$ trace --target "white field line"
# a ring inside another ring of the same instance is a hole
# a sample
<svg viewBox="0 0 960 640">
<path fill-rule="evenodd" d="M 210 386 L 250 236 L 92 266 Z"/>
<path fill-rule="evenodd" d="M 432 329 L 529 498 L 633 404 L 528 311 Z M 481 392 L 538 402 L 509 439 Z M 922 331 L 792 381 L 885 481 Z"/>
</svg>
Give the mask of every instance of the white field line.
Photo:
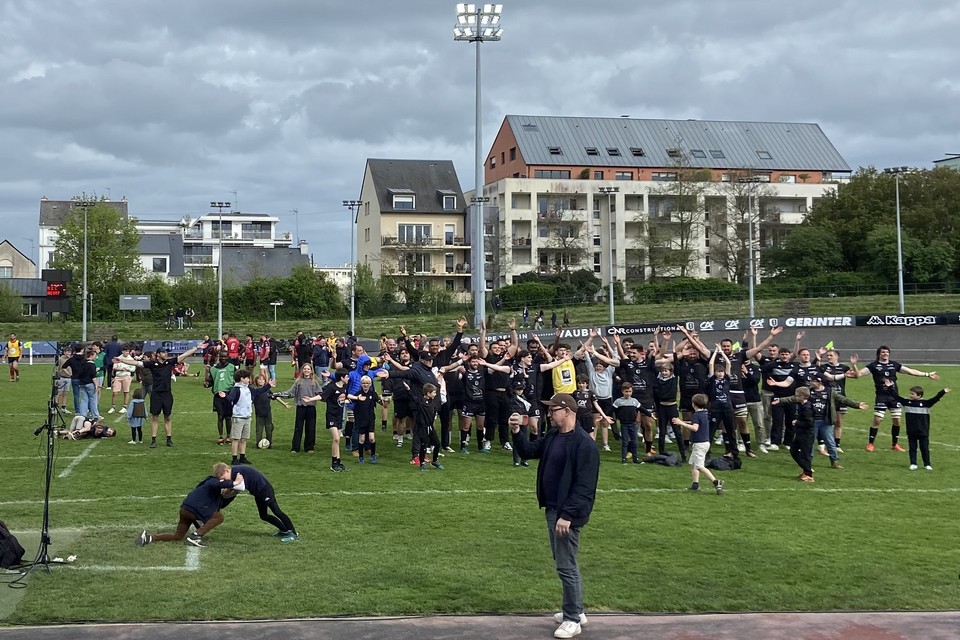
<svg viewBox="0 0 960 640">
<path fill-rule="evenodd" d="M 498 495 L 533 494 L 532 488 L 518 488 L 516 489 L 433 489 L 370 491 L 293 492 L 280 494 L 285 497 L 347 497 L 428 496 Z M 750 488 L 734 489 L 725 486 L 725 491 L 747 494 L 789 493 L 802 491 L 806 493 L 852 494 L 960 494 L 960 487 L 952 487 L 928 489 L 916 489 L 897 487 L 829 488 L 804 486 L 790 487 Z M 139 496 L 113 496 L 93 498 L 69 498 L 50 500 L 51 504 L 78 504 L 120 501 L 146 501 L 182 499 L 182 493 L 169 495 Z M 628 494 L 665 494 L 686 492 L 687 488 L 659 488 L 635 487 L 619 489 L 597 489 L 597 493 L 609 495 Z M 41 499 L 1 501 L 0 506 L 33 505 L 43 504 Z"/>
<path fill-rule="evenodd" d="M 58 476 L 58 478 L 65 478 L 71 475 L 76 466 L 86 458 L 101 441 L 98 439 L 93 442 L 77 456 L 73 460 Z"/>
</svg>

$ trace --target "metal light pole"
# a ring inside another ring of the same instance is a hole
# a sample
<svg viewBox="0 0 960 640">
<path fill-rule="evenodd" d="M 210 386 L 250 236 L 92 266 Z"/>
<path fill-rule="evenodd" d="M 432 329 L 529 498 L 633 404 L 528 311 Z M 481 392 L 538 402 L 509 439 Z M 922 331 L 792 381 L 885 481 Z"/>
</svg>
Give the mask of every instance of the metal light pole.
<svg viewBox="0 0 960 640">
<path fill-rule="evenodd" d="M 613 217 L 612 196 L 619 191 L 619 187 L 615 186 L 600 186 L 599 192 L 607 194 L 608 200 L 608 228 L 610 231 L 608 242 L 609 292 L 608 291 L 609 303 L 609 324 L 613 325 L 615 321 L 614 288 L 614 272 L 613 253 L 612 246 L 616 228 L 615 221 Z"/>
<path fill-rule="evenodd" d="M 88 210 L 91 205 L 95 204 L 95 201 L 85 198 L 78 198 L 75 202 L 78 207 L 82 208 L 84 219 L 83 270 L 82 293 L 83 298 L 82 305 L 82 342 L 87 342 L 87 336 L 88 298 L 89 297 L 88 288 Z"/>
<path fill-rule="evenodd" d="M 749 316 L 752 320 L 755 316 L 755 294 L 754 296 L 755 280 L 754 251 L 753 228 L 753 222 L 752 193 L 748 192 L 747 206 L 748 210 L 748 279 L 749 305 Z"/>
<path fill-rule="evenodd" d="M 909 171 L 909 167 L 905 166 L 900 167 L 886 168 L 883 172 L 894 175 L 895 181 L 896 212 L 897 266 L 898 292 L 899 313 L 904 315 L 905 311 L 903 269 L 902 240 L 901 225 L 901 212 L 899 182 L 900 175 Z"/>
<path fill-rule="evenodd" d="M 219 213 L 218 234 L 219 241 L 218 256 L 218 331 L 217 335 L 219 339 L 223 334 L 223 243 L 222 212 L 224 208 L 231 208 L 231 202 L 210 201 L 210 207 L 218 209 Z"/>
<path fill-rule="evenodd" d="M 359 209 L 362 203 L 360 200 L 343 200 L 342 204 L 350 210 L 351 214 L 351 258 L 350 281 L 350 330 L 352 335 L 356 337 L 355 322 L 355 280 L 356 262 L 355 253 L 356 249 L 355 234 L 356 226 L 358 221 Z M 354 215 L 354 208 L 356 212 Z"/>
<path fill-rule="evenodd" d="M 300 243 L 299 232 L 299 212 L 297 208 L 295 208 L 290 211 L 294 214 L 295 218 L 296 241 L 296 245 L 299 247 Z"/>
<path fill-rule="evenodd" d="M 456 7 L 457 11 L 457 23 L 453 29 L 455 41 L 476 42 L 475 132 L 475 197 L 477 201 L 474 207 L 473 271 L 472 275 L 475 315 L 475 326 L 480 327 L 485 325 L 485 294 L 486 288 L 483 237 L 483 212 L 481 199 L 483 198 L 483 169 L 481 103 L 481 43 L 485 41 L 500 41 L 503 30 L 499 26 L 503 5 L 488 3 L 481 6 L 471 3 L 458 3 Z"/>
</svg>

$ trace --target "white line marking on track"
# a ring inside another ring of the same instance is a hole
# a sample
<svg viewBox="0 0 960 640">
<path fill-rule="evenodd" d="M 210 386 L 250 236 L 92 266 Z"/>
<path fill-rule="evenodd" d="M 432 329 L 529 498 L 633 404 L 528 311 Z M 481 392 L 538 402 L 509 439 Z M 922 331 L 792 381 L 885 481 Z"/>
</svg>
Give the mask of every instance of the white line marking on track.
<svg viewBox="0 0 960 640">
<path fill-rule="evenodd" d="M 201 550 L 197 547 L 190 547 L 187 551 L 185 566 L 187 570 L 195 571 L 200 569 L 200 556 Z"/>
<path fill-rule="evenodd" d="M 65 478 L 71 475 L 76 466 L 86 458 L 101 441 L 98 439 L 93 442 L 76 457 L 58 476 L 58 478 Z"/>
</svg>

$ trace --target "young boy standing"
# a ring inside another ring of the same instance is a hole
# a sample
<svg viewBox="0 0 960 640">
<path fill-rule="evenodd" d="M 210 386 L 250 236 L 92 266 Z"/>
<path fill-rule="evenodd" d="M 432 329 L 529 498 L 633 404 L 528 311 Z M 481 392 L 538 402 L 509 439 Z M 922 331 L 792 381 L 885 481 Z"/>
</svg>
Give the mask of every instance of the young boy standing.
<svg viewBox="0 0 960 640">
<path fill-rule="evenodd" d="M 428 444 L 432 447 L 431 465 L 440 470 L 444 468 L 439 462 L 438 456 L 440 448 L 440 444 L 434 428 L 434 424 L 439 404 L 436 397 L 437 393 L 437 386 L 427 382 L 423 387 L 423 396 L 412 395 L 415 404 L 413 450 L 414 454 L 414 460 L 418 461 L 420 470 L 426 470 L 425 460 Z M 402 384 L 407 384 L 405 380 Z"/>
<path fill-rule="evenodd" d="M 354 394 L 348 394 L 347 399 L 353 402 L 354 424 L 355 432 L 358 436 L 357 447 L 359 454 L 357 462 L 362 465 L 365 461 L 365 449 L 369 447 L 371 464 L 377 464 L 375 435 L 376 431 L 376 408 L 380 401 L 380 397 L 373 388 L 372 378 L 364 374 L 360 379 L 360 389 Z"/>
<path fill-rule="evenodd" d="M 638 464 L 642 462 L 639 458 L 637 450 L 637 426 L 638 414 L 641 405 L 633 396 L 633 387 L 631 383 L 625 381 L 621 387 L 622 396 L 613 401 L 613 406 L 615 415 L 620 424 L 621 432 L 621 444 L 622 464 L 626 464 L 628 453 L 632 456 L 634 463 Z"/>
<path fill-rule="evenodd" d="M 894 392 L 895 399 L 902 405 L 902 410 L 905 415 L 908 440 L 909 444 L 910 470 L 917 470 L 917 449 L 920 449 L 925 470 L 932 471 L 929 447 L 930 408 L 940 400 L 945 394 L 950 392 L 951 388 L 944 388 L 931 398 L 923 399 L 924 391 L 921 386 L 914 386 L 909 389 L 909 398 L 903 398 Z M 890 387 L 895 384 L 892 380 L 885 380 L 885 386 Z"/>
<path fill-rule="evenodd" d="M 252 418 L 254 397 L 270 392 L 271 386 L 275 385 L 275 381 L 271 380 L 266 386 L 250 389 L 250 372 L 244 369 L 235 373 L 236 384 L 226 395 L 227 404 L 230 409 L 230 427 L 232 464 L 250 464 L 245 455 L 246 446 L 250 435 L 250 429 Z"/>
<path fill-rule="evenodd" d="M 692 482 L 689 491 L 699 491 L 699 477 L 702 472 L 713 484 L 718 495 L 722 495 L 724 484 L 722 480 L 716 478 L 705 466 L 706 456 L 710 448 L 710 417 L 707 410 L 709 399 L 705 394 L 700 393 L 693 395 L 692 404 L 694 410 L 689 423 L 677 418 L 672 419 L 673 424 L 684 427 L 690 431 L 691 445 L 691 453 L 690 458 Z"/>
<path fill-rule="evenodd" d="M 814 414 L 814 407 L 810 399 L 810 389 L 806 387 L 798 387 L 795 391 L 793 397 L 779 398 L 774 398 L 772 402 L 774 406 L 793 404 L 797 405 L 796 418 L 794 425 L 794 438 L 790 448 L 791 455 L 802 471 L 798 479 L 803 482 L 814 483 L 812 464 L 813 448 L 815 443 Z"/>
</svg>

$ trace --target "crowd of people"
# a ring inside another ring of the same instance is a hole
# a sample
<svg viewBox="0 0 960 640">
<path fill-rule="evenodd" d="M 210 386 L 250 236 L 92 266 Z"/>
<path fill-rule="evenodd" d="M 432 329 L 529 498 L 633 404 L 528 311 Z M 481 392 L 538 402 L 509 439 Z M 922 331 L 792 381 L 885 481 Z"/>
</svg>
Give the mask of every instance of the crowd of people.
<svg viewBox="0 0 960 640">
<path fill-rule="evenodd" d="M 360 463 L 378 464 L 377 431 L 390 431 L 398 449 L 411 439 L 410 463 L 420 468 L 443 468 L 440 458 L 448 454 L 490 453 L 495 443 L 510 453 L 515 467 L 529 464 L 511 445 L 509 419 L 518 414 L 531 441 L 540 437 L 550 424 L 541 404 L 555 393 L 570 394 L 578 403 L 577 424 L 607 453 L 618 440 L 622 464 L 694 459 L 693 468 L 740 468 L 742 459 L 788 448 L 801 470 L 800 480 L 813 483 L 812 457 L 818 451 L 828 457 L 831 467 L 839 470 L 844 419 L 849 408 L 867 410 L 871 405 L 845 397 L 846 381 L 851 378 L 872 377 L 874 385 L 873 423 L 865 449 L 873 452 L 881 423 L 889 412 L 892 450 L 900 452 L 901 415 L 925 415 L 940 396 L 923 401 L 923 388 L 914 387 L 907 398 L 898 394 L 897 375 L 939 378 L 935 372 L 923 372 L 891 360 L 889 347 L 880 346 L 873 361 L 862 367 L 856 354 L 845 365 L 837 349 L 804 347 L 802 330 L 792 346 L 774 342 L 784 329 L 776 327 L 761 339 L 754 328 L 744 333 L 738 343 L 726 337 L 710 348 L 697 333 L 686 329 L 657 331 L 646 344 L 615 334 L 610 338 L 591 331 L 587 338 L 572 345 L 561 340 L 561 329 L 549 346 L 534 334 L 520 345 L 515 319 L 508 322 L 511 338 L 488 340 L 484 330 L 473 340 L 464 337 L 466 318 L 459 318 L 453 336 L 429 337 L 400 327 L 398 337 L 382 335 L 375 355 L 368 354 L 362 342 L 349 332 L 344 336 L 299 333 L 288 343 L 281 343 L 268 334 L 239 338 L 229 331 L 173 358 L 164 348 L 145 353 L 116 339 L 65 352 L 58 367 L 58 403 L 67 412 L 67 390 L 73 390 L 73 412 L 94 419 L 99 418 L 101 389 L 111 389 L 109 413 L 119 412 L 130 420 L 132 445 L 142 441 L 142 424 L 150 419 L 150 446 L 156 448 L 159 416 L 163 415 L 167 446 L 173 446 L 171 381 L 181 376 L 199 376 L 211 391 L 219 444 L 230 446 L 232 464 L 247 464 L 246 446 L 250 439 L 267 449 L 276 447 L 272 402 L 294 407 L 290 452 L 316 452 L 318 405 L 324 404 L 323 425 L 330 432 L 330 470 L 345 471 L 340 446 Z M 278 356 L 289 357 L 295 381 L 285 390 L 276 387 Z M 718 461 L 709 462 L 709 454 L 692 456 L 698 441 L 723 447 Z M 927 443 L 908 435 L 912 465 L 918 452 L 929 462 Z M 191 373 L 186 358 L 201 352 L 204 369 Z"/>
</svg>

